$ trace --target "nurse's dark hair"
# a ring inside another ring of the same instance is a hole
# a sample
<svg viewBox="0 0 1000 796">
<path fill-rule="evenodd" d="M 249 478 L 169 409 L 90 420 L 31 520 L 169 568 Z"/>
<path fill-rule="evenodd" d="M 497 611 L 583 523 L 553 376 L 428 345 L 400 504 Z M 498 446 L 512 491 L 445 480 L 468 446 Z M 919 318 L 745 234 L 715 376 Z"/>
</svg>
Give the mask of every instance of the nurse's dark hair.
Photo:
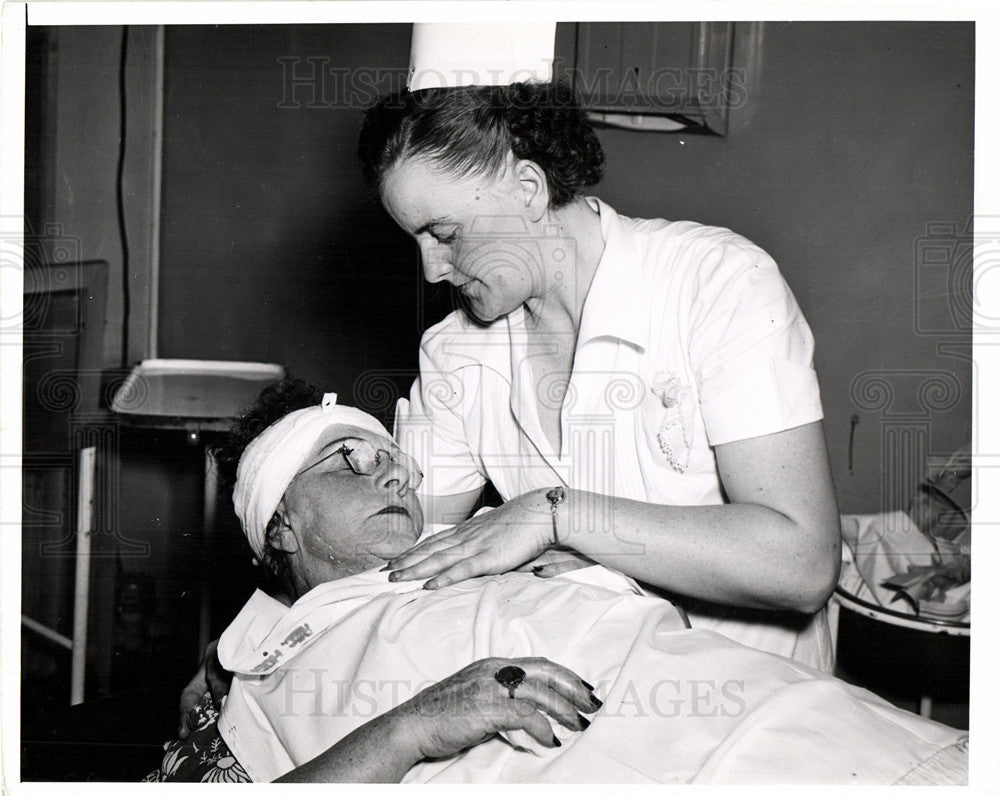
<svg viewBox="0 0 1000 796">
<path fill-rule="evenodd" d="M 366 111 L 358 145 L 358 157 L 367 182 L 379 186 L 387 170 L 403 157 L 423 156 L 455 175 L 486 175 L 499 173 L 511 151 L 516 158 L 532 160 L 544 170 L 548 182 L 551 208 L 567 205 L 582 189 L 598 184 L 603 174 L 604 154 L 596 134 L 571 87 L 561 81 L 553 83 L 517 83 L 507 86 L 480 86 L 401 91 L 383 97 Z"/>
<path fill-rule="evenodd" d="M 293 411 L 321 404 L 322 394 L 316 388 L 302 380 L 289 377 L 264 389 L 252 406 L 245 411 L 223 439 L 210 448 L 218 466 L 220 493 L 230 495 L 235 482 L 239 460 L 247 446 L 268 427 Z M 287 553 L 265 544 L 261 563 L 269 590 L 289 590 L 291 571 Z M 276 513 L 268 523 L 266 534 L 270 536 L 281 524 Z"/>
</svg>

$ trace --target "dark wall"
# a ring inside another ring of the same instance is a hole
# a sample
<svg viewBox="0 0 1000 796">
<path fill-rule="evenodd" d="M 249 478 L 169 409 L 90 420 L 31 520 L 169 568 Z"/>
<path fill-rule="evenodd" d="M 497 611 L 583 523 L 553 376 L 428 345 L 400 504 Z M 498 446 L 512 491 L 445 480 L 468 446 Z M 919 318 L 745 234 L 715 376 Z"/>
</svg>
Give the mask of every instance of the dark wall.
<svg viewBox="0 0 1000 796">
<path fill-rule="evenodd" d="M 354 156 L 362 109 L 405 77 L 410 39 L 410 25 L 179 27 L 168 29 L 166 43 L 160 355 L 165 356 L 278 362 L 318 386 L 350 396 L 359 376 L 369 374 L 358 399 L 375 412 L 391 411 L 391 394 L 379 392 L 375 370 L 403 389 L 412 379 L 420 333 L 430 321 L 422 318 L 424 288 L 413 243 L 394 226 L 364 185 Z"/>
<path fill-rule="evenodd" d="M 93 293 L 81 318 L 74 306 L 56 338 L 48 337 L 58 314 L 40 313 L 24 321 L 39 323 L 38 338 L 25 337 L 25 456 L 22 593 L 26 615 L 68 634 L 73 618 L 74 560 L 61 557 L 71 552 L 75 528 L 76 484 L 67 470 L 64 488 L 45 461 L 75 455 L 85 440 L 101 439 L 91 545 L 87 697 L 107 692 L 123 639 L 114 597 L 124 578 L 161 572 L 171 564 L 150 554 L 166 537 L 159 526 L 162 501 L 182 506 L 191 503 L 183 482 L 161 467 L 154 479 L 137 482 L 118 454 L 128 442 L 113 415 L 94 409 L 105 404 L 94 373 L 121 367 L 124 256 L 116 204 L 121 115 L 120 86 L 124 32 L 122 26 L 28 27 L 26 68 L 25 266 L 29 269 L 51 270 L 58 285 L 61 264 L 101 260 L 101 279 L 91 285 Z M 129 327 L 129 358 L 144 356 L 148 273 L 142 256 L 151 207 L 143 187 L 151 180 L 148 156 L 140 180 L 128 165 L 148 153 L 151 134 L 148 111 L 153 99 L 136 85 L 146 73 L 149 28 L 135 28 L 128 44 L 126 150 L 123 184 L 128 197 L 124 210 L 131 237 L 132 304 Z M 69 653 L 34 633 L 22 634 L 22 677 L 25 717 L 69 699 Z M 65 380 L 67 402 L 58 401 L 60 387 L 43 395 L 34 380 L 74 371 L 81 371 L 74 388 Z M 43 545 L 54 538 L 71 542 L 54 556 Z M 50 411 L 35 415 L 30 406 L 40 400 Z M 98 351 L 82 353 L 94 335 Z M 138 554 L 132 540 L 150 545 Z M 187 659 L 194 657 L 196 643 L 192 641 Z M 35 303 L 55 310 L 56 302 Z"/>
<path fill-rule="evenodd" d="M 969 440 L 971 432 L 971 323 L 967 310 L 971 293 L 971 257 L 959 238 L 943 235 L 931 253 L 922 248 L 930 226 L 951 225 L 961 234 L 973 216 L 973 170 L 974 26 L 970 23 L 769 23 L 763 26 L 760 70 L 747 85 L 747 102 L 735 111 L 730 135 L 725 138 L 602 131 L 609 167 L 598 193 L 626 214 L 695 220 L 729 227 L 758 243 L 775 257 L 813 329 L 831 455 L 842 511 L 867 512 L 905 506 L 926 458 L 936 460 Z M 851 472 L 848 447 L 852 415 L 858 415 Z M 935 255 L 946 261 L 941 267 L 925 265 Z"/>
<path fill-rule="evenodd" d="M 833 465 L 844 511 L 871 511 L 903 505 L 927 460 L 958 447 L 970 434 L 968 331 L 958 335 L 958 355 L 939 353 L 938 344 L 953 342 L 955 300 L 940 300 L 943 271 L 918 274 L 919 241 L 936 222 L 964 229 L 972 213 L 974 27 L 970 24 L 908 23 L 767 23 L 762 28 L 756 72 L 747 76 L 745 104 L 735 109 L 728 138 L 601 130 L 608 157 L 607 176 L 596 192 L 626 214 L 694 220 L 728 226 L 762 245 L 777 259 L 814 329 Z M 367 380 L 356 399 L 378 413 L 389 410 L 392 390 L 379 391 L 379 375 L 388 372 L 394 389 L 404 388 L 411 375 L 420 331 L 450 309 L 448 295 L 438 294 L 428 307 L 414 247 L 367 198 L 353 157 L 360 110 L 373 96 L 370 85 L 391 86 L 407 63 L 409 27 L 402 24 L 282 27 L 176 27 L 167 34 L 160 350 L 163 356 L 277 361 L 324 387 L 347 393 L 360 377 Z M 914 420 L 901 433 L 895 418 L 902 413 Z M 858 415 L 852 456 L 848 449 L 853 415 Z M 343 74 L 354 74 L 353 91 L 343 92 Z M 291 74 L 301 81 L 289 97 Z"/>
</svg>

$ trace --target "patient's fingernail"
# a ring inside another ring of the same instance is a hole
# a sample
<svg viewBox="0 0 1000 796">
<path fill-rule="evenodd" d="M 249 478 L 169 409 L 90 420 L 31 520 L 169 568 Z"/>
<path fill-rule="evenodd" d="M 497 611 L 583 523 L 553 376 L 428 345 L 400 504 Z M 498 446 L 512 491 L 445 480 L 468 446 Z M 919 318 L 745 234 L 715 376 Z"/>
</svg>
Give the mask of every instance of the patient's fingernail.
<svg viewBox="0 0 1000 796">
<path fill-rule="evenodd" d="M 395 571 L 388 576 L 388 580 L 391 582 L 395 582 L 399 580 L 399 573 Z"/>
<path fill-rule="evenodd" d="M 438 588 L 438 582 L 433 579 L 426 582 L 423 587 L 424 589 L 431 590 Z"/>
<path fill-rule="evenodd" d="M 379 572 L 384 572 L 388 571 L 392 568 L 391 564 L 387 564 L 387 565 L 380 569 Z"/>
<path fill-rule="evenodd" d="M 556 747 L 561 747 L 562 745 L 561 741 L 557 738 L 558 737 L 553 736 L 553 746 Z"/>
<path fill-rule="evenodd" d="M 578 719 L 582 730 L 584 730 L 590 726 L 591 722 L 586 718 L 578 713 Z"/>
<path fill-rule="evenodd" d="M 541 565 L 537 566 L 534 566 L 531 571 L 536 575 L 540 574 L 543 570 L 545 568 Z"/>
<path fill-rule="evenodd" d="M 590 695 L 591 703 L 594 705 L 595 709 L 599 709 L 603 706 L 603 702 L 599 699 L 593 694 Z"/>
<path fill-rule="evenodd" d="M 594 686 L 588 683 L 587 681 L 581 680 L 581 682 L 588 690 L 593 691 L 594 691 Z"/>
</svg>

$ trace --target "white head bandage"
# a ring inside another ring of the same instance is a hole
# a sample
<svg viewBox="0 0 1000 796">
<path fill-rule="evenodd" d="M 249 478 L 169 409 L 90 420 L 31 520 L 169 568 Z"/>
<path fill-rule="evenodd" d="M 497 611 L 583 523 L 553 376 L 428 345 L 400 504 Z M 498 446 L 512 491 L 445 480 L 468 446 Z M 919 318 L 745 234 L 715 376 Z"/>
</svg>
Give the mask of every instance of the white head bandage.
<svg viewBox="0 0 1000 796">
<path fill-rule="evenodd" d="M 365 412 L 352 407 L 337 405 L 337 393 L 326 393 L 321 404 L 291 412 L 270 426 L 247 446 L 239 461 L 233 496 L 234 507 L 248 541 L 256 556 L 262 559 L 267 526 L 284 494 L 312 452 L 324 432 L 332 426 L 349 426 L 364 429 L 386 440 L 388 445 L 393 445 L 393 439 L 379 422 Z"/>
<path fill-rule="evenodd" d="M 555 23 L 414 23 L 407 86 L 411 93 L 423 89 L 468 86 L 502 86 L 517 82 L 550 82 L 553 74 Z"/>
</svg>

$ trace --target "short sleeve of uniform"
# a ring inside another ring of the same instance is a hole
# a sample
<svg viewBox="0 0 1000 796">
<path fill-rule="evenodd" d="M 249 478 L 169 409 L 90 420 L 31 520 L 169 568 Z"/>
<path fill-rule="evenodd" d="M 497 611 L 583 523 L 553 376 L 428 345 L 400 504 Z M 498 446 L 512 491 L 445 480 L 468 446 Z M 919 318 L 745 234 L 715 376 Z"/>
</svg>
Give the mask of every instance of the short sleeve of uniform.
<svg viewBox="0 0 1000 796">
<path fill-rule="evenodd" d="M 440 340 L 426 334 L 420 350 L 420 374 L 411 387 L 409 399 L 401 398 L 397 404 L 394 429 L 396 441 L 400 448 L 415 459 L 424 476 L 418 491 L 422 495 L 446 496 L 464 493 L 482 488 L 488 479 L 479 456 L 471 448 L 466 430 L 466 413 L 477 410 L 479 397 L 475 394 L 474 366 L 456 366 L 441 350 Z"/>
<path fill-rule="evenodd" d="M 691 360 L 697 380 L 702 413 L 710 445 L 715 445 L 770 434 L 820 420 L 823 416 L 818 384 L 813 365 L 814 340 L 805 318 L 772 258 L 750 242 L 733 234 L 731 240 L 714 246 L 696 263 L 689 345 Z"/>
</svg>

